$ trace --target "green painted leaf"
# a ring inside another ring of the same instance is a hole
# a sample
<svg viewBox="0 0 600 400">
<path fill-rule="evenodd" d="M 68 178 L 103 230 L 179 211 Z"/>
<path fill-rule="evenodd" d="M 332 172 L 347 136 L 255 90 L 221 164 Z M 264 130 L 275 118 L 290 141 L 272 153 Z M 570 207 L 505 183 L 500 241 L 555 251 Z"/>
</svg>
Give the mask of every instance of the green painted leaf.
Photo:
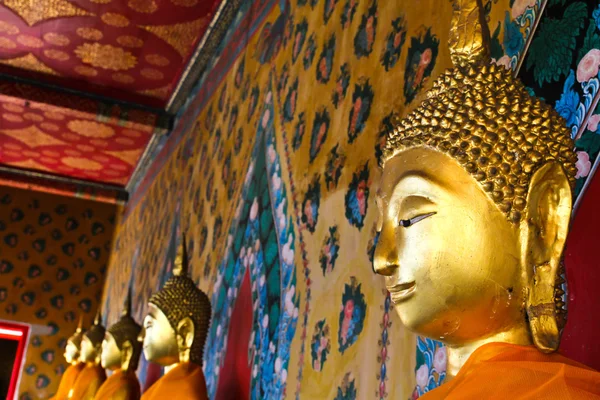
<svg viewBox="0 0 600 400">
<path fill-rule="evenodd" d="M 533 67 L 534 78 L 539 86 L 543 86 L 544 82 L 552 83 L 567 75 L 571 67 L 576 46 L 576 39 L 584 25 L 587 14 L 587 5 L 582 2 L 574 2 L 565 9 L 562 19 L 547 18 L 543 19 L 537 33 L 530 46 L 525 67 L 529 70 Z"/>
<path fill-rule="evenodd" d="M 491 40 L 490 47 L 491 57 L 495 59 L 495 60 L 499 60 L 504 54 L 504 50 L 501 44 L 499 39 L 501 24 L 499 21 L 498 24 L 495 30 L 492 35 Z"/>
<path fill-rule="evenodd" d="M 600 152 L 600 134 L 586 130 L 580 139 L 576 140 L 576 147 L 578 150 L 582 150 L 588 153 L 588 154 L 592 163 Z"/>
<path fill-rule="evenodd" d="M 579 51 L 578 59 L 580 60 L 591 50 L 595 48 L 600 48 L 600 37 L 597 33 L 597 29 L 596 24 L 594 19 L 591 19 L 582 45 Z"/>
</svg>

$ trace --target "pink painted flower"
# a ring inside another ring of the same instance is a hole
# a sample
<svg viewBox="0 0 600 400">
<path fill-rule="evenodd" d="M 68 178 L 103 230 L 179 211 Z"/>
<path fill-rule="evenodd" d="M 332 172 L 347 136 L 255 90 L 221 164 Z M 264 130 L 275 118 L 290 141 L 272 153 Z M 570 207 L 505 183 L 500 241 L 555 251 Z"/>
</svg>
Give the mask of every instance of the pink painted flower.
<svg viewBox="0 0 600 400">
<path fill-rule="evenodd" d="M 429 380 L 429 370 L 427 365 L 423 364 L 417 369 L 416 374 L 416 382 L 419 387 L 423 390 L 426 388 Z"/>
<path fill-rule="evenodd" d="M 499 66 L 503 66 L 506 70 L 511 69 L 511 58 L 506 55 L 505 55 L 498 59 L 499 60 L 492 59 L 492 62 Z"/>
<path fill-rule="evenodd" d="M 594 115 L 593 115 L 589 118 L 587 126 L 587 129 L 593 132 L 596 132 L 598 128 L 598 124 L 600 121 L 600 114 L 596 114 Z"/>
<path fill-rule="evenodd" d="M 434 355 L 434 357 L 433 364 L 436 371 L 441 374 L 442 373 L 446 371 L 447 359 L 446 349 L 443 347 L 439 347 L 436 351 Z"/>
<path fill-rule="evenodd" d="M 411 400 L 415 400 L 419 398 L 420 397 L 417 389 L 415 387 L 415 391 L 414 389 L 411 399 Z"/>
<path fill-rule="evenodd" d="M 262 120 L 262 125 L 263 129 L 266 129 L 267 125 L 269 121 L 270 115 L 270 111 L 271 110 L 267 109 L 264 114 Z"/>
<path fill-rule="evenodd" d="M 532 8 L 536 5 L 536 0 L 516 0 L 513 5 L 511 11 L 511 15 L 513 19 L 514 19 L 520 16 L 525 12 L 527 8 Z"/>
<path fill-rule="evenodd" d="M 578 65 L 577 70 L 577 79 L 580 83 L 589 81 L 591 79 L 597 76 L 599 70 L 600 64 L 600 49 L 592 49 L 582 58 Z"/>
<path fill-rule="evenodd" d="M 575 178 L 578 179 L 583 177 L 587 177 L 589 173 L 591 168 L 591 164 L 588 153 L 584 151 L 577 151 L 577 157 L 578 159 L 576 163 L 577 172 Z"/>
</svg>

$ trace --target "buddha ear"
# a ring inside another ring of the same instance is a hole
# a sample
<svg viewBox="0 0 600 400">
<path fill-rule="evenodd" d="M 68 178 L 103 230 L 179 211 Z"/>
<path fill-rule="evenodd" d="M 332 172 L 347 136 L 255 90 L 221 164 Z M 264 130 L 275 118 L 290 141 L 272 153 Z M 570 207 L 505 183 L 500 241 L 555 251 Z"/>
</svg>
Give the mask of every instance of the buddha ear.
<svg viewBox="0 0 600 400">
<path fill-rule="evenodd" d="M 182 351 L 187 351 L 189 354 L 189 350 L 192 346 L 195 334 L 195 327 L 193 322 L 190 317 L 186 317 L 179 321 L 177 328 L 177 340 L 179 349 L 181 355 Z M 189 360 L 179 360 L 183 362 Z"/>
<path fill-rule="evenodd" d="M 122 344 L 121 349 L 121 369 L 126 372 L 129 368 L 130 363 L 133 355 L 133 348 L 132 343 L 128 340 L 127 340 Z"/>
<path fill-rule="evenodd" d="M 558 348 L 560 334 L 556 318 L 555 291 L 556 280 L 568 231 L 572 205 L 572 194 L 568 179 L 563 169 L 559 164 L 552 162 L 546 164 L 534 173 L 530 183 L 524 218 L 522 222 L 522 240 L 525 245 L 523 249 L 523 264 L 526 270 L 528 292 L 526 301 L 530 327 L 535 346 L 543 352 L 552 352 Z"/>
</svg>

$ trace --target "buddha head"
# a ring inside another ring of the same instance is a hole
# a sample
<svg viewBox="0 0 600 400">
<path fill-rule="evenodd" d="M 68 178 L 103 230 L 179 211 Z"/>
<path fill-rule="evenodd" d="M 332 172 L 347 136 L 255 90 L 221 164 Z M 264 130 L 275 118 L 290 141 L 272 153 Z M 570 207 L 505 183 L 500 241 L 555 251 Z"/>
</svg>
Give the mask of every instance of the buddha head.
<svg viewBox="0 0 600 400">
<path fill-rule="evenodd" d="M 105 334 L 102 344 L 101 364 L 104 368 L 112 370 L 135 371 L 137 368 L 142 347 L 142 343 L 138 341 L 138 337 L 141 331 L 141 327 L 131 316 L 131 293 L 129 291 L 121 318 L 113 325 L 108 328 Z"/>
<path fill-rule="evenodd" d="M 105 334 L 105 329 L 101 324 L 101 316 L 99 309 L 93 324 L 83 335 L 81 342 L 80 362 L 82 362 L 99 364 L 100 361 L 101 347 Z"/>
<path fill-rule="evenodd" d="M 79 320 L 78 326 L 75 332 L 68 340 L 65 348 L 64 357 L 66 361 L 70 364 L 75 364 L 79 362 L 80 354 L 81 343 L 83 334 L 82 327 L 82 316 Z"/>
<path fill-rule="evenodd" d="M 380 217 L 378 227 L 380 234 L 374 257 L 374 270 L 383 276 L 396 312 L 407 327 L 417 333 L 446 343 L 452 349 L 489 341 L 533 344 L 543 352 L 556 351 L 564 319 L 562 254 L 570 220 L 576 159 L 570 134 L 565 122 L 552 108 L 536 98 L 506 69 L 489 63 L 488 43 L 489 37 L 478 0 L 457 0 L 454 4 L 450 48 L 454 68 L 443 73 L 435 82 L 426 99 L 405 118 L 396 120 L 387 140 L 380 162 L 383 171 L 377 196 Z"/>
<path fill-rule="evenodd" d="M 202 363 L 203 349 L 206 339 L 210 322 L 211 306 L 208 298 L 187 275 L 188 261 L 184 235 L 174 263 L 173 275 L 158 292 L 152 295 L 149 301 L 149 309 L 143 324 L 143 348 L 146 359 L 163 366 L 167 366 L 182 362 Z"/>
</svg>

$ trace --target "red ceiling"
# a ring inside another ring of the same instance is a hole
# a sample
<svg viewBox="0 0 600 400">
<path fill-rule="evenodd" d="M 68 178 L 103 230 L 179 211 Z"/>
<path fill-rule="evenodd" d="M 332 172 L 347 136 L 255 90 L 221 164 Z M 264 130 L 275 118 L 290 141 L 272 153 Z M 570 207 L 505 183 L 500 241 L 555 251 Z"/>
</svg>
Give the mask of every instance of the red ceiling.
<svg viewBox="0 0 600 400">
<path fill-rule="evenodd" d="M 199 40 L 205 33 L 220 0 L 69 0 L 38 1 L 24 0 L 3 0 L 0 6 L 0 62 L 3 66 L 2 72 L 75 88 L 86 91 L 163 108 L 176 87 Z"/>
<path fill-rule="evenodd" d="M 51 173 L 85 180 L 101 182 L 122 186 L 126 184 L 152 135 L 152 126 L 130 122 L 125 124 L 117 119 L 98 121 L 94 114 L 37 103 L 0 95 L 0 164 L 25 169 Z"/>
<path fill-rule="evenodd" d="M 129 181 L 153 135 L 165 131 L 165 116 L 159 111 L 140 111 L 144 108 L 166 109 L 169 101 L 185 78 L 184 72 L 214 16 L 221 0 L 1 0 L 0 5 L 0 75 L 0 144 L 0 164 L 28 180 L 33 176 L 29 171 L 124 187 Z M 67 93 L 63 90 L 77 89 L 81 94 Z"/>
</svg>

